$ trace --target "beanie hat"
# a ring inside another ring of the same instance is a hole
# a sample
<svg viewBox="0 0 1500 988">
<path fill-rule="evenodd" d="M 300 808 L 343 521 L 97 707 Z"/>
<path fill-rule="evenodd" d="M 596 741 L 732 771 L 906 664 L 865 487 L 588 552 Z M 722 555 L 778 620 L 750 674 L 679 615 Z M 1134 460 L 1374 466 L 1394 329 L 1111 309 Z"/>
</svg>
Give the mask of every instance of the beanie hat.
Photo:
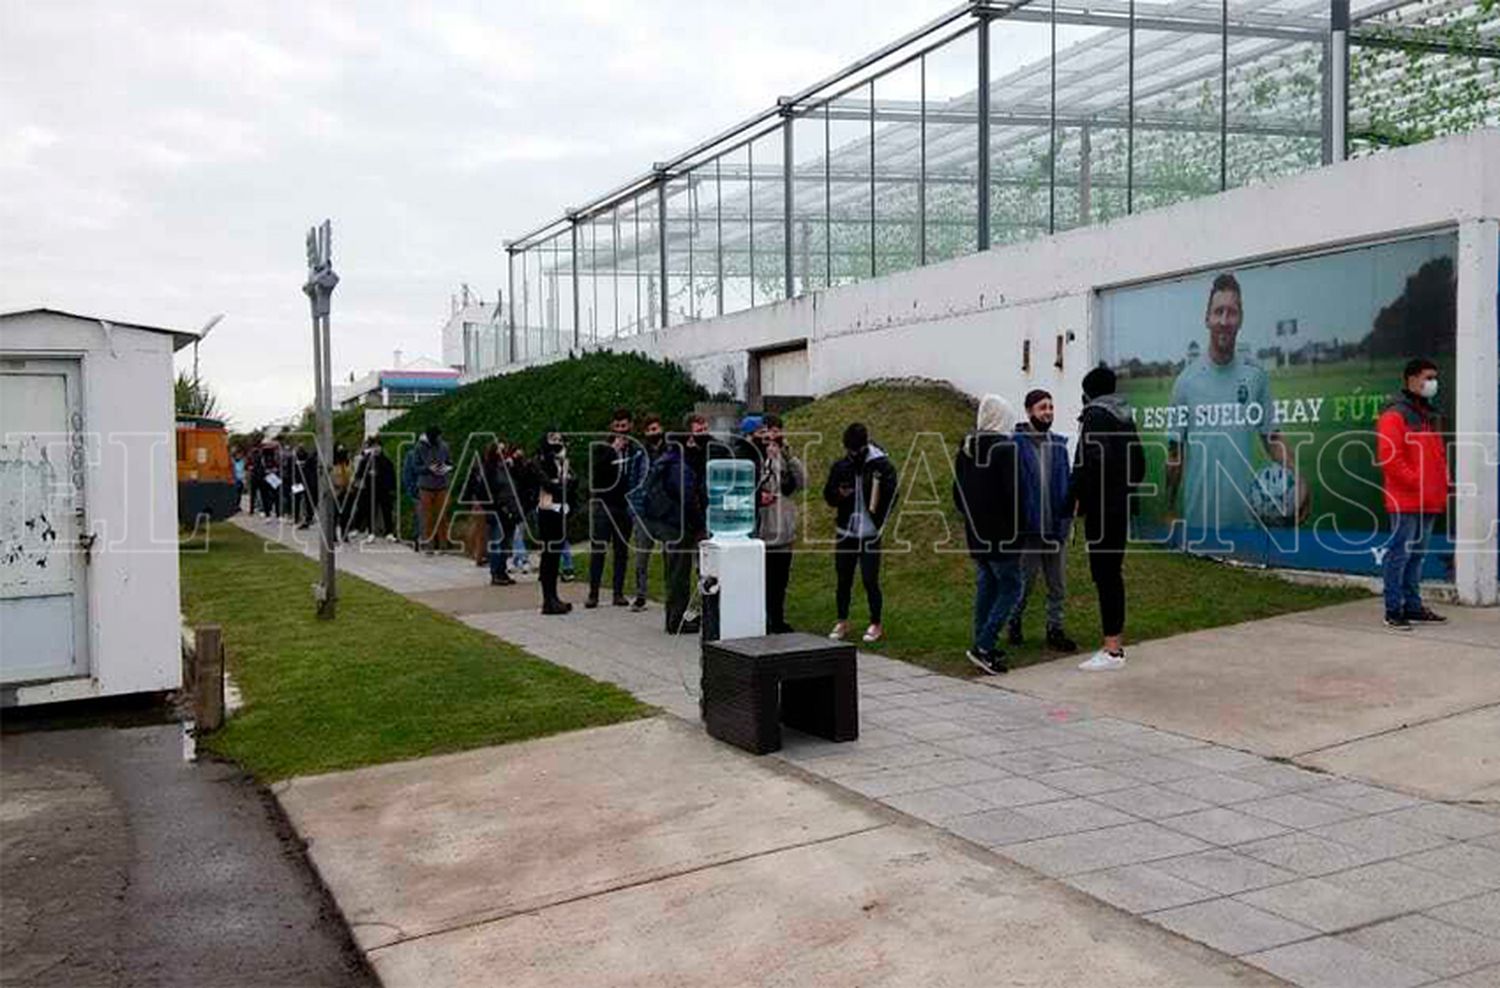
<svg viewBox="0 0 1500 988">
<path fill-rule="evenodd" d="M 1024 399 L 1024 408 L 1029 410 L 1039 402 L 1045 399 L 1051 399 L 1052 395 L 1044 389 L 1033 389 L 1027 393 Z"/>
<path fill-rule="evenodd" d="M 739 430 L 742 435 L 749 436 L 763 426 L 763 418 L 759 415 L 751 415 L 744 416 L 739 425 Z"/>
<path fill-rule="evenodd" d="M 1082 383 L 1082 389 L 1086 399 L 1092 400 L 1115 392 L 1117 381 L 1115 372 L 1104 366 L 1099 366 L 1088 372 L 1084 377 Z"/>
</svg>

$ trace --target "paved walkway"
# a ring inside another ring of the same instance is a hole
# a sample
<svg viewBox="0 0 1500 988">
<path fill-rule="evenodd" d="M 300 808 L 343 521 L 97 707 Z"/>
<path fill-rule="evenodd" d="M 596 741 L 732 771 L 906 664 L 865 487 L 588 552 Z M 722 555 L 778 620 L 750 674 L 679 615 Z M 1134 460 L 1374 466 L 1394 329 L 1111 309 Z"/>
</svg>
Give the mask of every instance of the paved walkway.
<svg viewBox="0 0 1500 988">
<path fill-rule="evenodd" d="M 1500 808 L 1491 803 L 1459 806 L 1299 767 L 1210 740 L 1129 720 L 1069 699 L 1020 694 L 1007 680 L 958 681 L 876 655 L 860 655 L 861 740 L 846 745 L 793 737 L 777 758 L 851 792 L 862 794 L 1163 927 L 1299 984 L 1311 986 L 1500 985 Z M 697 642 L 661 635 L 659 609 L 636 615 L 605 608 L 557 619 L 535 613 L 535 586 L 478 591 L 484 572 L 452 557 L 425 558 L 398 551 L 342 554 L 343 568 L 443 609 L 556 663 L 620 684 L 683 718 L 696 722 Z M 1139 647 L 1128 675 L 1068 681 L 1125 684 L 1150 662 Z M 1293 638 L 1278 645 L 1282 651 L 1306 648 Z"/>
</svg>

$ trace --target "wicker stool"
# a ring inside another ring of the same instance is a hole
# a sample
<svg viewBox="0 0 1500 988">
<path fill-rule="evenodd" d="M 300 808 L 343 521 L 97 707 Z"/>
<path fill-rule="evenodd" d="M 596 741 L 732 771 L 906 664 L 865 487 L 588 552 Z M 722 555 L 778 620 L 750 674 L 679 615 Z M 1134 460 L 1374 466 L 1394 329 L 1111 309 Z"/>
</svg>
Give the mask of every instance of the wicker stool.
<svg viewBox="0 0 1500 988">
<path fill-rule="evenodd" d="M 707 731 L 712 736 L 759 755 L 781 749 L 781 722 L 801 731 L 835 741 L 850 741 L 858 738 L 858 712 L 855 647 L 808 634 L 789 634 L 706 642 L 702 646 L 701 710 Z"/>
</svg>

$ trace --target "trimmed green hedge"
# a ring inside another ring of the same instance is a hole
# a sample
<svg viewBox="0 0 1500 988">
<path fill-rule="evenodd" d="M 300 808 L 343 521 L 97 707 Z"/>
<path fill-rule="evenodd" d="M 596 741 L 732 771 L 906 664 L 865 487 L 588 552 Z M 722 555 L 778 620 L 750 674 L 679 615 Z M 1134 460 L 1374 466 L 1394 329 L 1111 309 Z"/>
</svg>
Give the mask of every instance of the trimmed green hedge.
<svg viewBox="0 0 1500 988">
<path fill-rule="evenodd" d="M 638 421 L 648 411 L 660 414 L 667 429 L 678 429 L 696 402 L 707 400 L 708 394 L 681 366 L 631 353 L 596 352 L 482 380 L 421 404 L 388 423 L 380 435 L 394 437 L 419 433 L 432 424 L 438 425 L 455 458 L 455 486 L 462 484 L 473 456 L 477 455 L 491 434 L 523 444 L 528 456 L 534 456 L 544 431 L 554 426 L 564 432 L 606 432 L 615 407 L 630 408 Z M 587 445 L 576 441 L 570 446 L 582 491 L 587 489 Z M 401 455 L 394 442 L 385 446 L 399 468 Z M 583 523 L 584 511 L 574 512 L 575 527 Z"/>
</svg>

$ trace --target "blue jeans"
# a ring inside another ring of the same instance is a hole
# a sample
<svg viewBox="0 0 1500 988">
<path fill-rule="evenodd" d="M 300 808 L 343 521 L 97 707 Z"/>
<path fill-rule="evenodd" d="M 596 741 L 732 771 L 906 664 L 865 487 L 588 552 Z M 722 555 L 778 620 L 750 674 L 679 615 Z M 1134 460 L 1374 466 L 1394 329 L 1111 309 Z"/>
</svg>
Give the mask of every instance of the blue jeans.
<svg viewBox="0 0 1500 988">
<path fill-rule="evenodd" d="M 1428 514 L 1394 513 L 1390 517 L 1392 530 L 1383 563 L 1385 613 L 1393 616 L 1422 610 L 1423 605 L 1420 594 L 1420 579 L 1422 566 L 1436 515 Z"/>
<path fill-rule="evenodd" d="M 513 539 L 513 548 L 512 563 L 518 568 L 524 568 L 528 561 L 528 553 L 525 538 L 525 527 L 524 523 L 517 526 Z"/>
<path fill-rule="evenodd" d="M 1022 593 L 1021 557 L 1013 552 L 974 558 L 977 574 L 974 607 L 973 645 L 976 650 L 985 651 L 993 649 L 1000 628 L 1015 609 Z"/>
</svg>

